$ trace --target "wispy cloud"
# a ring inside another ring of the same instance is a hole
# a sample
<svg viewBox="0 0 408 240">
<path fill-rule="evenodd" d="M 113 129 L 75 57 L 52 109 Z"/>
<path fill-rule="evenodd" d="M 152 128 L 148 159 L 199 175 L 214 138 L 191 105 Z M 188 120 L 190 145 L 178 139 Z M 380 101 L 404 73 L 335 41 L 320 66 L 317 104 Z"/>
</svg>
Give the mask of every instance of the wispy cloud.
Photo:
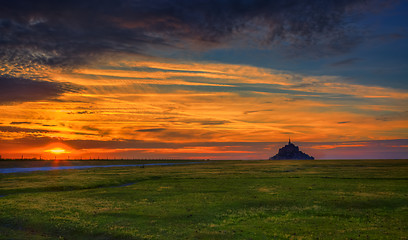
<svg viewBox="0 0 408 240">
<path fill-rule="evenodd" d="M 320 149 L 326 149 L 343 148 L 349 148 L 364 147 L 368 145 L 364 144 L 333 144 L 331 145 L 319 145 L 311 147 L 311 148 Z"/>
<path fill-rule="evenodd" d="M 31 122 L 11 122 L 10 125 L 14 125 L 27 124 L 31 124 Z"/>
<path fill-rule="evenodd" d="M 151 128 L 147 129 L 139 129 L 135 131 L 142 132 L 160 132 L 166 130 L 165 128 Z"/>
<path fill-rule="evenodd" d="M 347 58 L 349 59 L 345 59 L 331 64 L 330 66 L 337 67 L 345 66 L 350 65 L 352 65 L 362 60 L 361 58 Z"/>
<path fill-rule="evenodd" d="M 43 132 L 41 136 L 57 136 L 65 139 L 78 140 L 82 139 L 106 141 L 115 139 L 126 140 L 142 139 L 151 141 L 176 142 L 224 141 L 228 142 L 238 139 L 253 142 L 275 139 L 287 139 L 288 134 L 297 137 L 299 141 L 307 141 L 317 139 L 349 141 L 364 138 L 380 138 L 385 139 L 402 138 L 406 122 L 403 108 L 408 100 L 408 93 L 401 89 L 359 85 L 337 76 L 310 76 L 293 73 L 240 65 L 192 62 L 186 63 L 157 59 L 154 61 L 117 61 L 110 66 L 79 68 L 72 73 L 57 71 L 49 72 L 50 77 L 61 83 L 81 87 L 81 92 L 69 91 L 61 92 L 57 100 L 52 99 L 35 102 L 26 102 L 18 106 L 0 106 L 3 115 L 2 120 L 8 122 L 27 122 L 24 127 L 36 129 L 40 124 L 55 132 Z M 151 74 L 146 70 L 146 66 L 156 69 Z M 3 139 L 14 136 L 9 132 L 4 134 Z M 112 73 L 122 77 L 112 80 Z M 195 70 L 199 76 L 191 75 Z"/>
<path fill-rule="evenodd" d="M 25 128 L 10 126 L 0 126 L 0 132 L 9 133 L 46 133 L 50 132 L 49 130 L 39 129 Z"/>
<path fill-rule="evenodd" d="M 351 122 L 349 121 L 341 121 L 343 122 L 338 122 L 338 124 L 346 124 Z"/>
</svg>

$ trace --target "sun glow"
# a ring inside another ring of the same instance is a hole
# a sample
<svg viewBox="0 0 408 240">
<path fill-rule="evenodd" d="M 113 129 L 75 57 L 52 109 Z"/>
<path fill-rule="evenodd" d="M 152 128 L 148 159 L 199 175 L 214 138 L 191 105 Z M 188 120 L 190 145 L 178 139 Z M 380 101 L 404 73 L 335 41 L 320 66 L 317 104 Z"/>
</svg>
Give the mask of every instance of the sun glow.
<svg viewBox="0 0 408 240">
<path fill-rule="evenodd" d="M 47 152 L 58 155 L 58 154 L 71 153 L 65 149 L 61 148 L 52 148 L 54 149 L 45 150 L 45 152 Z"/>
</svg>

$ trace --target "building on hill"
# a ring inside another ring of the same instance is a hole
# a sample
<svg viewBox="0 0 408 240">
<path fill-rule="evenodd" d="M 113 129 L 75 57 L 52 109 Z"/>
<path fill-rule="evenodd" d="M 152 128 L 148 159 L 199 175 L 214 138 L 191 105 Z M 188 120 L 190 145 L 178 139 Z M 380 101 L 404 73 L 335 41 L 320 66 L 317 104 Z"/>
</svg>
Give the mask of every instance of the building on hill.
<svg viewBox="0 0 408 240">
<path fill-rule="evenodd" d="M 290 138 L 288 144 L 281 148 L 280 148 L 278 153 L 274 156 L 269 158 L 269 160 L 286 160 L 290 159 L 297 160 L 314 160 L 314 157 L 308 155 L 299 150 L 299 147 L 290 142 Z"/>
</svg>

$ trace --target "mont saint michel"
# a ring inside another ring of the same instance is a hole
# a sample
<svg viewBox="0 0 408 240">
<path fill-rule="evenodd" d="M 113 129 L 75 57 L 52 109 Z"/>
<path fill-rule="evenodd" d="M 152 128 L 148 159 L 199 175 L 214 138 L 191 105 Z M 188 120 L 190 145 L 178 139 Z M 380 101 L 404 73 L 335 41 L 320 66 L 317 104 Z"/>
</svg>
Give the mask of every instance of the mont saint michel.
<svg viewBox="0 0 408 240">
<path fill-rule="evenodd" d="M 269 160 L 286 160 L 290 159 L 297 160 L 314 160 L 314 157 L 308 155 L 299 150 L 299 149 L 300 148 L 292 143 L 291 142 L 289 138 L 288 144 L 281 148 L 280 148 L 278 153 L 274 156 L 269 158 Z"/>
</svg>

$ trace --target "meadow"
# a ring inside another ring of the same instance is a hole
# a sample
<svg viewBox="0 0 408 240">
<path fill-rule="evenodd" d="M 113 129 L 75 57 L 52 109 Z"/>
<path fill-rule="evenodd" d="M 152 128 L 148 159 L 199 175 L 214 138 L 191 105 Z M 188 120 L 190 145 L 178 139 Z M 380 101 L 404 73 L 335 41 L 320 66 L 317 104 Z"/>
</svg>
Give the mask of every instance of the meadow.
<svg viewBox="0 0 408 240">
<path fill-rule="evenodd" d="M 0 174 L 0 239 L 279 239 L 408 239 L 408 160 L 315 160 L 311 161 L 205 161 L 201 164 L 168 166 L 95 168 L 78 170 L 65 170 L 23 173 Z M 0 161 L 0 167 L 15 166 L 16 161 Z M 80 164 L 90 164 L 84 161 Z M 28 163 L 18 162 L 23 165 Z"/>
</svg>

